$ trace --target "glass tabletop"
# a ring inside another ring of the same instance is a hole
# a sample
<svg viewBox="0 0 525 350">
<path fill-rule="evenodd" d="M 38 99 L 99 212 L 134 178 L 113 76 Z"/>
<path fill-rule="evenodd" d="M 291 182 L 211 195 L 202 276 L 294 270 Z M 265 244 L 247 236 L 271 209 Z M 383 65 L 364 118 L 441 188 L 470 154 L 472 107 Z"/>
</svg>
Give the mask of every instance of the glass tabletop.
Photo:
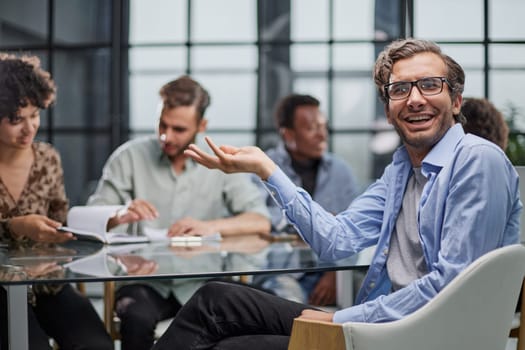
<svg viewBox="0 0 525 350">
<path fill-rule="evenodd" d="M 72 241 L 58 245 L 44 245 L 40 244 L 14 249 L 0 248 L 0 284 L 9 285 L 51 282 L 88 282 L 92 281 L 191 278 L 205 278 L 276 273 L 355 269 L 366 269 L 368 265 L 367 259 L 358 259 L 358 254 L 335 262 L 321 261 L 307 245 L 299 239 L 274 240 L 256 235 L 241 236 L 224 238 L 220 241 L 200 242 L 182 242 L 176 243 L 160 242 L 135 244 L 105 245 L 89 241 Z"/>
</svg>

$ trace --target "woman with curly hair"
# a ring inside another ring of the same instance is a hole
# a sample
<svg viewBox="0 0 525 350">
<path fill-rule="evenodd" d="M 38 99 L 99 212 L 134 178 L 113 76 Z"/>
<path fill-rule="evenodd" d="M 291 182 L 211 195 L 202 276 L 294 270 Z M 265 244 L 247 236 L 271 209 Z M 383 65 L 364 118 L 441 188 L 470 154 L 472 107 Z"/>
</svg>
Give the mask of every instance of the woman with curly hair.
<svg viewBox="0 0 525 350">
<path fill-rule="evenodd" d="M 463 126 L 465 133 L 470 133 L 486 139 L 498 145 L 501 149 L 505 151 L 508 143 L 509 129 L 503 115 L 491 102 L 484 98 L 464 98 L 461 109 L 461 113 L 465 116 L 467 121 Z"/>
<path fill-rule="evenodd" d="M 48 108 L 55 99 L 56 87 L 49 73 L 41 68 L 39 59 L 34 56 L 20 56 L 0 53 L 0 241 L 10 247 L 26 247 L 30 249 L 35 245 L 64 242 L 73 239 L 72 234 L 59 232 L 55 229 L 65 223 L 68 207 L 64 186 L 61 162 L 58 152 L 49 144 L 34 140 L 40 124 L 40 110 Z M 68 284 L 40 284 L 33 286 L 31 294 L 28 298 L 29 342 L 29 349 L 50 349 L 49 338 L 53 338 L 61 349 L 113 349 L 112 341 L 107 333 L 101 320 L 89 300 L 78 292 Z M 0 348 L 7 348 L 7 336 L 6 291 L 0 287 L 0 335 L 2 342 Z"/>
</svg>

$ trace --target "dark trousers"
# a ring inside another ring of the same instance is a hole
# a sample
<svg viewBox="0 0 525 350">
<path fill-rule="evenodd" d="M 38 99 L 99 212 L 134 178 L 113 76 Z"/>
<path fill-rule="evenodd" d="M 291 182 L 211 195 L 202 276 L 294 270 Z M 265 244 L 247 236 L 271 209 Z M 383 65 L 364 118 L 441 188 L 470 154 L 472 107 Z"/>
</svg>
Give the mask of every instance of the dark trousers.
<svg viewBox="0 0 525 350">
<path fill-rule="evenodd" d="M 152 349 L 159 350 L 227 349 L 273 350 L 287 349 L 290 334 L 294 318 L 300 315 L 303 310 L 311 307 L 306 305 L 292 302 L 251 287 L 223 282 L 208 282 L 195 293 L 192 297 L 181 309 L 168 329 Z"/>
<path fill-rule="evenodd" d="M 121 350 L 148 350 L 152 347 L 154 340 L 155 329 L 158 322 L 175 316 L 181 307 L 180 302 L 172 295 L 167 298 L 163 298 L 159 293 L 149 286 L 138 284 L 133 284 L 120 287 L 116 294 L 115 310 L 121 321 L 120 331 L 121 337 Z"/>
<path fill-rule="evenodd" d="M 92 350 L 113 349 L 113 341 L 105 330 L 103 323 L 90 301 L 67 283 L 57 295 L 36 295 L 36 307 L 28 306 L 29 350 L 50 349 L 49 342 L 49 337 L 53 338 L 62 350 Z M 0 309 L 2 324 L 0 328 L 2 342 L 1 349 L 7 349 L 7 294 L 4 288 L 0 288 Z"/>
</svg>

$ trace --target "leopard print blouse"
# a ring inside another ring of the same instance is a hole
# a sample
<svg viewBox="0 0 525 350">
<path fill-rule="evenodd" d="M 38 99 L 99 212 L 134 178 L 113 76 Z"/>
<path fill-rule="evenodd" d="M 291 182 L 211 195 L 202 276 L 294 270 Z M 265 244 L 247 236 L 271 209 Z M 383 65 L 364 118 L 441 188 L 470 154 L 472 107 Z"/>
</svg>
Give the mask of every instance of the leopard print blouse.
<svg viewBox="0 0 525 350">
<path fill-rule="evenodd" d="M 18 201 L 15 201 L 0 178 L 0 241 L 16 249 L 30 248 L 32 243 L 26 238 L 13 238 L 9 230 L 8 219 L 29 214 L 40 214 L 65 224 L 68 208 L 68 202 L 65 192 L 62 166 L 59 154 L 49 143 L 35 142 L 32 146 L 34 154 L 34 161 L 31 167 L 28 178 Z M 61 289 L 61 285 L 43 284 L 33 286 L 34 293 L 55 294 Z M 34 304 L 34 298 L 30 297 L 30 301 Z"/>
<path fill-rule="evenodd" d="M 65 194 L 63 175 L 60 157 L 58 153 L 50 144 L 39 142 L 35 142 L 32 147 L 34 154 L 34 161 L 31 168 L 27 182 L 17 203 L 0 178 L 0 219 L 5 223 L 7 219 L 14 217 L 31 214 L 37 214 L 44 215 L 54 220 L 65 223 L 68 209 L 68 201 Z M 10 234 L 7 225 L 0 225 L 0 241 L 7 243 L 12 243 L 13 239 Z"/>
</svg>

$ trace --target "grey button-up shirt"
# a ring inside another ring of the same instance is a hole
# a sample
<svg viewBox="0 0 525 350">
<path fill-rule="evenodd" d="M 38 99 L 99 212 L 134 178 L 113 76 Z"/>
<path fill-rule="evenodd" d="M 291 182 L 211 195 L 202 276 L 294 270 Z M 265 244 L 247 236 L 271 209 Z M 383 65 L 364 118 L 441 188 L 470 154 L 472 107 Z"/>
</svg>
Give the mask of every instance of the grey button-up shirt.
<svg viewBox="0 0 525 350">
<path fill-rule="evenodd" d="M 258 213 L 269 218 L 269 213 L 259 190 L 246 174 L 226 174 L 217 170 L 210 170 L 188 159 L 186 163 L 186 169 L 180 174 L 175 173 L 168 158 L 164 155 L 155 135 L 132 140 L 122 145 L 111 155 L 106 164 L 96 190 L 88 200 L 88 205 L 108 205 L 125 204 L 136 198 L 147 200 L 156 207 L 160 215 L 156 220 L 147 221 L 128 227 L 118 227 L 118 231 L 141 232 L 141 225 L 156 228 L 167 228 L 179 219 L 186 217 L 202 220 L 213 220 L 248 212 Z M 185 302 L 201 283 L 197 281 L 175 280 L 173 281 L 154 282 L 157 288 L 165 298 L 171 290 L 181 302 Z"/>
</svg>

